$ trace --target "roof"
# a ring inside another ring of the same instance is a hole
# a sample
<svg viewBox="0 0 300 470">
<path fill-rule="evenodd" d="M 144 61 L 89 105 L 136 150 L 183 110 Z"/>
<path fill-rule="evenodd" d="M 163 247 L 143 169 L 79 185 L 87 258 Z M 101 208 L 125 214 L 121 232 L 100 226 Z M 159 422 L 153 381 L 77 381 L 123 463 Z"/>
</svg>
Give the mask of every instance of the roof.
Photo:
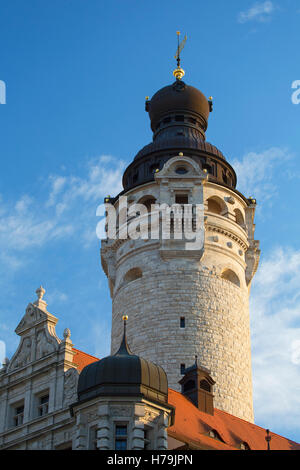
<svg viewBox="0 0 300 470">
<path fill-rule="evenodd" d="M 87 365 L 81 372 L 79 378 L 77 392 L 80 401 L 90 399 L 99 396 L 117 396 L 140 395 L 145 397 L 167 405 L 168 397 L 168 382 L 166 373 L 163 368 L 132 353 L 129 348 L 126 336 L 126 321 L 124 321 L 124 332 L 122 341 L 119 350 L 114 354 Z"/>
<path fill-rule="evenodd" d="M 202 448 L 220 450 L 229 450 L 240 449 L 241 443 L 247 443 L 251 450 L 266 450 L 266 430 L 256 425 L 243 420 L 221 410 L 214 409 L 214 416 L 205 413 L 196 408 L 193 403 L 180 393 L 169 388 L 169 404 L 176 406 L 174 425 L 168 429 L 168 435 L 182 442 L 189 444 L 191 448 Z M 288 439 L 270 432 L 272 438 L 270 444 L 271 450 L 300 450 L 300 445 Z M 220 440 L 210 437 L 208 433 L 212 430 L 216 431 L 220 438 Z"/>
<path fill-rule="evenodd" d="M 74 348 L 72 348 L 75 354 L 73 357 L 73 361 L 74 365 L 76 365 L 79 372 L 81 372 L 86 365 L 90 364 L 99 360 L 98 358 L 88 354 L 84 352 Z"/>
<path fill-rule="evenodd" d="M 254 424 L 241 419 L 230 414 L 215 408 L 213 416 L 199 410 L 193 403 L 180 393 L 168 388 L 168 400 L 169 404 L 175 407 L 175 420 L 173 426 L 168 428 L 168 435 L 193 449 L 224 450 L 239 450 L 242 443 L 247 443 L 251 450 L 266 450 L 266 430 Z M 300 444 L 271 432 L 271 440 L 270 444 L 271 450 L 300 450 Z M 73 363 L 77 365 L 78 370 L 81 372 L 85 366 L 99 360 L 95 357 L 74 348 L 75 354 L 73 358 Z M 213 430 L 220 439 L 210 437 L 209 432 Z"/>
</svg>

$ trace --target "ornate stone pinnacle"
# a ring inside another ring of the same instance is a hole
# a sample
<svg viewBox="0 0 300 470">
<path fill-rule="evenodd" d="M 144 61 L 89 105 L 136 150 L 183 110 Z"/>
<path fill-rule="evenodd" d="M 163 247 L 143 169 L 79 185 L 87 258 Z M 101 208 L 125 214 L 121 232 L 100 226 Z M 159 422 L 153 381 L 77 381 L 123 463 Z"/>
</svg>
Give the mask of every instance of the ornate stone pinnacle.
<svg viewBox="0 0 300 470">
<path fill-rule="evenodd" d="M 45 289 L 41 286 L 36 290 L 37 298 L 38 296 L 38 301 L 41 301 L 42 300 L 45 293 Z"/>
<path fill-rule="evenodd" d="M 66 328 L 63 333 L 64 338 L 65 340 L 70 338 L 71 337 L 71 333 L 69 328 Z"/>
</svg>

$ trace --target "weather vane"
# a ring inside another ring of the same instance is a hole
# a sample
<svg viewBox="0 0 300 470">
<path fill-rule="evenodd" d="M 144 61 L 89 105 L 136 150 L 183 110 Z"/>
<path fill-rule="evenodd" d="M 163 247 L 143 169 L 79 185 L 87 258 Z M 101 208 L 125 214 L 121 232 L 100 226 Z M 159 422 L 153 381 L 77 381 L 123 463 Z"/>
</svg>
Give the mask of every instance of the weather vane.
<svg viewBox="0 0 300 470">
<path fill-rule="evenodd" d="M 180 63 L 181 59 L 180 58 L 180 54 L 182 51 L 185 45 L 187 39 L 187 35 L 185 35 L 183 40 L 180 43 L 180 31 L 177 31 L 178 44 L 176 53 L 175 58 L 177 61 L 177 67 L 174 71 L 173 74 L 176 78 L 177 80 L 181 80 L 185 74 L 184 70 L 180 67 Z"/>
</svg>

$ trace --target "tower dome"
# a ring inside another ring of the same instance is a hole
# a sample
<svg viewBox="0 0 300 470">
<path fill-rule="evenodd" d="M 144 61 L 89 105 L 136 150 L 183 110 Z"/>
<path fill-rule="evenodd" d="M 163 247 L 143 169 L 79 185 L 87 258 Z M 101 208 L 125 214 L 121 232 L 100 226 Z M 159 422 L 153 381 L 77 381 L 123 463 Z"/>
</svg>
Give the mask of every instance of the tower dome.
<svg viewBox="0 0 300 470">
<path fill-rule="evenodd" d="M 206 132 L 208 119 L 210 111 L 210 106 L 209 102 L 202 92 L 193 86 L 188 85 L 181 81 L 176 80 L 176 82 L 159 90 L 147 103 L 146 107 L 150 117 L 152 130 L 155 132 L 161 120 L 171 113 L 189 115 L 191 119 L 199 119 L 202 128 L 204 132 Z"/>
<path fill-rule="evenodd" d="M 79 377 L 77 392 L 79 401 L 85 400 L 101 396 L 142 396 L 157 402 L 164 403 L 168 403 L 168 383 L 165 371 L 159 366 L 136 355 L 132 354 L 127 343 L 126 332 L 126 324 L 124 320 L 124 332 L 122 341 L 119 349 L 115 354 L 90 364 L 83 369 Z"/>
<path fill-rule="evenodd" d="M 157 170 L 161 170 L 167 161 L 182 152 L 198 163 L 202 170 L 206 170 L 210 181 L 232 188 L 236 188 L 236 175 L 234 170 L 226 160 L 222 152 L 215 146 L 206 141 L 205 133 L 208 125 L 208 119 L 213 103 L 200 90 L 177 79 L 175 83 L 164 87 L 155 93 L 151 99 L 146 98 L 146 110 L 149 114 L 153 136 L 153 141 L 138 152 L 133 161 L 126 169 L 123 176 L 123 186 L 126 191 L 154 180 L 154 175 Z"/>
</svg>

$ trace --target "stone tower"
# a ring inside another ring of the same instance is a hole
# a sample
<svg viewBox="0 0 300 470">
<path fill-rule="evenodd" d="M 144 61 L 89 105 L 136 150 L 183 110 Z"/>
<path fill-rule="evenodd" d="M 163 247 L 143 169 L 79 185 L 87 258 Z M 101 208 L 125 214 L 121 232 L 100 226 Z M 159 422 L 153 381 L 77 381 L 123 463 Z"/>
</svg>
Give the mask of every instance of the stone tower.
<svg viewBox="0 0 300 470">
<path fill-rule="evenodd" d="M 259 244 L 254 238 L 254 215 L 257 201 L 247 198 L 236 190 L 236 174 L 221 152 L 205 138 L 209 114 L 212 110 L 212 103 L 197 89 L 184 83 L 178 76 L 174 83 L 159 90 L 151 99 L 146 101 L 146 110 L 149 114 L 154 140 L 139 152 L 124 173 L 123 180 L 124 191 L 119 196 L 105 200 L 119 210 L 120 196 L 126 196 L 129 208 L 132 203 L 142 203 L 150 210 L 153 204 L 204 205 L 204 246 L 187 246 L 186 240 L 173 237 L 177 229 L 170 218 L 171 238 L 141 239 L 109 239 L 102 241 L 101 254 L 102 266 L 108 278 L 112 300 L 112 333 L 111 349 L 114 354 L 120 343 L 122 335 L 122 314 L 128 314 L 128 342 L 135 353 L 163 367 L 167 374 L 170 388 L 180 390 L 179 383 L 185 368 L 193 364 L 196 355 L 201 366 L 210 370 L 214 382 L 214 406 L 247 421 L 253 421 L 253 413 L 249 305 L 250 286 L 259 262 Z"/>
</svg>

